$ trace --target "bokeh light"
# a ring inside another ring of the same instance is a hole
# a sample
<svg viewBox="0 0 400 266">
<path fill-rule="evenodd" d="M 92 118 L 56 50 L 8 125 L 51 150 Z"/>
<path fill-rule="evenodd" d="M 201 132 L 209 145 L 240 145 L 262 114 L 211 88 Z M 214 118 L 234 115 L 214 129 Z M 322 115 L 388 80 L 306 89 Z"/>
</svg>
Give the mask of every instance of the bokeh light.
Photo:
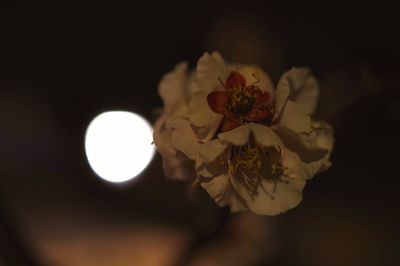
<svg viewBox="0 0 400 266">
<path fill-rule="evenodd" d="M 152 127 L 144 118 L 137 114 L 124 111 L 110 111 L 101 114 L 94 118 L 92 122 L 88 126 L 85 138 L 85 145 L 86 155 L 90 165 L 96 174 L 102 178 L 108 181 L 117 183 L 127 181 L 139 175 L 145 169 L 152 159 L 154 154 L 154 148 L 152 144 Z"/>
</svg>

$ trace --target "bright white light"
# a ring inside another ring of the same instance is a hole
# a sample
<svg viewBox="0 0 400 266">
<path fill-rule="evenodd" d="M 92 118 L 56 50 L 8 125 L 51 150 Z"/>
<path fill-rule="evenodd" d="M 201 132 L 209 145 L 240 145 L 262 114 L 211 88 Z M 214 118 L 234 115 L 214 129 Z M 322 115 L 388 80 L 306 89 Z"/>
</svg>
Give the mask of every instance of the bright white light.
<svg viewBox="0 0 400 266">
<path fill-rule="evenodd" d="M 140 116 L 131 112 L 119 111 L 109 111 L 101 114 L 94 118 L 88 127 L 85 139 L 85 148 L 87 157 L 90 165 L 97 175 L 106 180 L 112 182 L 123 182 L 131 179 L 135 177 L 145 169 L 152 159 L 154 154 L 154 148 L 152 144 L 152 129 L 148 122 Z"/>
</svg>

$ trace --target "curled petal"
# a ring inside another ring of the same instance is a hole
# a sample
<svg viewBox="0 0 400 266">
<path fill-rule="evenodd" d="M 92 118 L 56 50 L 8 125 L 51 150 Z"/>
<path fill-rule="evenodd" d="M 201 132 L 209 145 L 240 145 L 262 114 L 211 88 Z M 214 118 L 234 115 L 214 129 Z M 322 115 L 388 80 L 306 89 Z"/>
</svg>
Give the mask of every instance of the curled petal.
<svg viewBox="0 0 400 266">
<path fill-rule="evenodd" d="M 327 169 L 331 166 L 330 157 L 333 149 L 334 143 L 334 137 L 333 130 L 332 126 L 325 122 L 321 121 L 322 122 L 316 122 L 312 125 L 316 128 L 315 129 L 317 136 L 317 144 L 322 148 L 327 150 L 328 151 L 324 158 L 323 166 L 319 169 L 318 168 L 318 173 Z"/>
<path fill-rule="evenodd" d="M 287 101 L 290 93 L 290 87 L 289 80 L 287 79 L 282 77 L 279 81 L 275 92 L 274 103 L 274 113 L 273 120 L 276 121 L 280 117 L 282 110 L 286 104 Z"/>
<path fill-rule="evenodd" d="M 317 106 L 320 91 L 318 82 L 317 81 L 308 68 L 298 68 L 297 75 L 293 75 L 294 85 L 294 90 L 290 98 L 297 103 L 303 111 L 309 114 L 314 114 Z"/>
<path fill-rule="evenodd" d="M 170 144 L 169 138 L 171 133 L 167 131 L 165 125 L 166 116 L 162 116 L 155 122 L 153 130 L 153 137 L 154 143 L 161 154 L 172 155 L 175 153 L 173 148 Z"/>
<path fill-rule="evenodd" d="M 319 95 L 319 86 L 315 78 L 311 73 L 310 68 L 293 68 L 282 75 L 282 79 L 286 79 L 289 83 L 290 87 L 290 92 L 289 99 L 297 103 L 303 110 L 309 114 L 313 114 L 315 110 L 317 103 Z"/>
<path fill-rule="evenodd" d="M 197 137 L 191 126 L 189 121 L 185 119 L 178 119 L 172 127 L 171 134 L 171 146 L 185 154 L 189 158 L 193 160 L 196 158 L 196 151 L 200 145 Z"/>
<path fill-rule="evenodd" d="M 187 63 L 184 62 L 177 65 L 174 70 L 166 74 L 162 79 L 159 84 L 159 94 L 162 99 L 164 103 L 164 109 L 165 113 L 169 113 L 173 110 L 174 106 L 185 99 L 186 95 L 185 89 L 185 85 L 187 78 Z"/>
<path fill-rule="evenodd" d="M 196 70 L 197 80 L 200 86 L 200 88 L 206 92 L 210 92 L 216 88 L 221 86 L 220 80 L 226 80 L 228 76 L 229 72 L 227 67 L 222 57 L 219 53 L 215 52 L 210 55 L 209 53 L 205 53 L 198 61 Z"/>
<path fill-rule="evenodd" d="M 330 158 L 330 152 L 327 147 L 323 147 L 318 144 L 319 136 L 318 136 L 321 132 L 314 133 L 310 135 L 298 134 L 286 129 L 281 129 L 277 131 L 282 140 L 284 141 L 286 148 L 282 150 L 282 157 L 283 163 L 286 169 L 286 175 L 292 178 L 311 179 L 318 173 L 326 169 L 330 166 L 329 156 Z M 322 135 L 321 138 L 325 138 Z"/>
<path fill-rule="evenodd" d="M 291 178 L 289 179 L 293 179 L 306 180 L 312 178 L 314 174 L 311 174 L 307 167 L 307 164 L 303 163 L 298 155 L 298 154 L 295 153 L 286 148 L 285 148 L 281 150 L 282 162 L 284 168 L 284 172 L 285 176 Z"/>
<path fill-rule="evenodd" d="M 311 122 L 311 117 L 300 108 L 297 104 L 290 100 L 289 100 L 284 107 L 284 108 L 281 113 L 281 116 L 279 122 L 279 126 L 287 128 L 299 133 L 304 133 L 308 134 L 312 131 Z"/>
<path fill-rule="evenodd" d="M 326 122 L 322 121 L 317 121 L 319 122 L 313 122 L 313 128 L 315 129 L 317 136 L 317 142 L 318 146 L 329 151 L 330 153 L 333 149 L 334 143 L 334 138 L 333 129 L 331 125 Z"/>
<path fill-rule="evenodd" d="M 308 68 L 292 68 L 292 69 L 284 73 L 278 83 L 276 91 L 275 104 L 275 110 L 274 119 L 278 118 L 288 99 L 294 101 L 299 107 L 302 111 L 310 115 L 314 113 L 316 108 L 319 95 L 319 86 L 317 81 Z"/>
<path fill-rule="evenodd" d="M 221 175 L 211 179 L 210 181 L 201 183 L 201 185 L 209 194 L 215 201 L 218 206 L 225 206 L 230 205 L 232 212 L 242 211 L 247 209 L 243 201 L 233 188 L 228 177 L 225 175 Z"/>
<path fill-rule="evenodd" d="M 327 150 L 318 145 L 317 140 L 317 136 L 315 130 L 310 134 L 300 134 L 294 131 L 287 128 L 281 127 L 277 127 L 279 128 L 275 128 L 275 131 L 283 142 L 286 147 L 294 152 L 299 155 L 302 161 L 306 162 L 310 162 L 319 160 L 327 154 Z"/>
<path fill-rule="evenodd" d="M 194 178 L 193 164 L 187 158 L 172 147 L 170 143 L 170 137 L 171 133 L 165 126 L 165 116 L 163 116 L 157 120 L 154 126 L 153 135 L 154 142 L 157 148 L 163 159 L 163 167 L 165 175 L 168 178 L 176 180 L 186 180 Z"/>
</svg>

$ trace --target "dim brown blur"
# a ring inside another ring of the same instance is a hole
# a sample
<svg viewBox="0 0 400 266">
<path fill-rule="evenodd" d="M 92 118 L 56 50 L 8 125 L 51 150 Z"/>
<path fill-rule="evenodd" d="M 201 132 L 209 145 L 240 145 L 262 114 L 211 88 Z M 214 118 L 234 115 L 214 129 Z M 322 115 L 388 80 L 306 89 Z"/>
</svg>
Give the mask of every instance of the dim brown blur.
<svg viewBox="0 0 400 266">
<path fill-rule="evenodd" d="M 60 4 L 18 3 L 0 7 L 0 265 L 26 265 L 95 266 L 109 265 L 168 266 L 181 265 L 200 266 L 294 265 L 315 266 L 400 265 L 400 219 L 398 202 L 400 134 L 400 90 L 399 66 L 400 52 L 399 17 L 395 8 L 381 1 L 370 4 L 359 2 L 340 4 L 335 1 L 208 1 L 147 1 L 141 5 L 66 3 Z M 157 84 L 161 77 L 177 63 L 184 60 L 195 66 L 195 62 L 204 52 L 219 50 L 227 61 L 259 64 L 277 81 L 282 72 L 293 66 L 309 66 L 320 82 L 321 98 L 316 117 L 334 124 L 336 145 L 332 158 L 332 168 L 309 182 L 305 189 L 303 202 L 295 209 L 276 217 L 261 217 L 246 213 L 230 215 L 227 209 L 217 207 L 202 189 L 188 193 L 190 184 L 171 182 L 164 179 L 158 155 L 147 170 L 134 181 L 118 185 L 106 183 L 94 175 L 86 160 L 83 143 L 87 124 L 99 113 L 109 110 L 123 110 L 137 112 L 153 122 L 156 117 L 154 110 L 162 105 L 157 93 Z"/>
</svg>

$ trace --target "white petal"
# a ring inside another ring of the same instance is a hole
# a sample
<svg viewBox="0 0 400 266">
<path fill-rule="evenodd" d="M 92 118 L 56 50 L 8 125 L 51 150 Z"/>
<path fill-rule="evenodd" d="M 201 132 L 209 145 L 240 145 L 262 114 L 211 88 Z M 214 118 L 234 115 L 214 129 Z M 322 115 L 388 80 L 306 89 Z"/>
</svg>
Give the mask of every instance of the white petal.
<svg viewBox="0 0 400 266">
<path fill-rule="evenodd" d="M 309 133 L 312 131 L 311 124 L 311 120 L 310 116 L 301 109 L 297 104 L 290 100 L 288 100 L 281 113 L 281 116 L 279 120 L 279 126 L 285 127 L 299 133 Z"/>
<path fill-rule="evenodd" d="M 201 183 L 201 185 L 209 194 L 215 201 L 218 206 L 224 206 L 231 205 L 231 211 L 234 212 L 246 210 L 247 208 L 243 203 L 242 199 L 238 198 L 238 194 L 234 190 L 230 182 L 229 178 L 225 175 L 221 175 L 211 179 L 210 181 Z"/>
<path fill-rule="evenodd" d="M 164 109 L 166 113 L 171 112 L 175 105 L 181 101 L 182 101 L 186 98 L 185 91 L 185 85 L 187 78 L 187 63 L 184 62 L 177 65 L 174 70 L 166 74 L 162 79 L 159 84 L 159 94 L 162 99 L 164 103 Z"/>
<path fill-rule="evenodd" d="M 309 170 L 308 169 L 307 164 L 302 162 L 299 156 L 295 153 L 286 148 L 285 148 L 281 150 L 282 159 L 282 163 L 284 168 L 284 174 L 291 179 L 295 179 L 304 180 L 312 178 L 315 173 L 311 174 Z"/>
<path fill-rule="evenodd" d="M 196 127 L 192 125 L 193 129 L 197 136 L 201 141 L 202 142 L 206 142 L 210 141 L 214 137 L 219 125 L 220 124 L 213 124 L 213 125 L 202 127 Z"/>
<path fill-rule="evenodd" d="M 315 134 L 308 135 L 304 134 L 300 134 L 287 129 L 280 128 L 277 132 L 285 145 L 282 151 L 282 161 L 285 168 L 286 166 L 285 174 L 291 178 L 300 179 L 311 179 L 325 164 L 328 151 L 318 146 L 316 137 L 314 137 Z"/>
<path fill-rule="evenodd" d="M 325 122 L 316 122 L 312 125 L 319 128 L 315 129 L 317 136 L 317 144 L 322 148 L 328 150 L 327 154 L 325 155 L 323 165 L 318 171 L 319 172 L 323 171 L 327 169 L 331 166 L 330 157 L 333 149 L 334 143 L 334 136 L 332 126 Z"/>
<path fill-rule="evenodd" d="M 241 146 L 247 143 L 249 138 L 251 127 L 247 126 L 250 124 L 245 124 L 247 125 L 240 126 L 228 131 L 222 133 L 218 135 L 219 140 L 223 143 L 229 143 L 237 146 Z"/>
<path fill-rule="evenodd" d="M 318 146 L 329 151 L 332 151 L 334 144 L 334 139 L 333 130 L 332 126 L 327 123 L 323 121 L 318 121 L 320 122 L 313 122 L 313 127 L 315 130 L 317 134 L 317 142 Z"/>
<path fill-rule="evenodd" d="M 219 79 L 224 82 L 227 78 L 229 73 L 228 74 L 228 69 L 222 57 L 219 53 L 215 52 L 211 54 L 205 53 L 198 61 L 196 70 L 197 76 L 197 80 L 202 90 L 204 90 L 209 93 L 216 88 L 221 86 Z"/>
<path fill-rule="evenodd" d="M 309 114 L 314 114 L 317 106 L 320 91 L 318 82 L 312 74 L 311 76 L 309 69 L 305 68 L 301 68 L 298 70 L 303 70 L 302 76 L 299 76 L 299 82 L 301 82 L 300 87 L 293 87 L 298 90 L 293 93 L 293 99 L 291 95 L 291 97 L 300 107 L 303 111 Z"/>
<path fill-rule="evenodd" d="M 287 101 L 290 94 L 290 85 L 288 79 L 283 76 L 282 76 L 277 85 L 274 96 L 274 115 L 273 119 L 274 121 L 279 118 L 282 111 Z"/>
<path fill-rule="evenodd" d="M 283 162 L 288 169 L 296 172 L 295 176 L 290 176 L 293 178 L 303 178 L 310 179 L 317 173 L 329 167 L 330 163 L 329 159 L 333 142 L 333 135 L 330 127 L 325 128 L 322 123 L 319 123 L 319 129 L 314 129 L 310 135 L 300 134 L 284 128 L 278 128 L 276 131 L 284 143 L 286 148 L 282 150 Z M 319 142 L 324 143 L 320 146 Z M 293 163 L 288 162 L 292 159 Z M 287 154 L 289 157 L 285 158 Z M 313 126 L 316 126 L 315 122 Z M 285 162 L 285 159 L 289 161 Z"/>
<path fill-rule="evenodd" d="M 297 103 L 300 109 L 304 112 L 308 114 L 313 114 L 316 108 L 318 100 L 319 94 L 319 86 L 317 81 L 308 68 L 292 68 L 292 69 L 284 73 L 281 78 L 279 82 L 276 90 L 275 103 L 275 107 L 274 120 L 278 118 L 285 104 L 288 99 L 293 101 Z"/>
<path fill-rule="evenodd" d="M 153 136 L 154 142 L 158 150 L 162 157 L 163 161 L 163 166 L 165 177 L 176 180 L 184 180 L 193 179 L 195 176 L 194 165 L 189 162 L 189 160 L 179 153 L 172 147 L 170 142 L 171 132 L 165 128 L 165 116 L 161 116 L 156 122 L 154 126 Z"/>
<path fill-rule="evenodd" d="M 302 201 L 302 191 L 305 185 L 305 180 L 287 180 L 288 183 L 277 182 L 276 184 L 265 180 L 262 181 L 257 190 L 257 194 L 253 196 L 249 194 L 249 192 L 236 178 L 232 177 L 230 179 L 234 188 L 245 201 L 250 210 L 255 213 L 265 215 L 277 215 L 297 206 Z"/>
<path fill-rule="evenodd" d="M 261 145 L 265 147 L 275 147 L 282 146 L 282 142 L 279 137 L 271 128 L 261 124 L 254 123 L 250 123 L 246 126 L 250 127 L 254 137 L 257 142 Z"/>
<path fill-rule="evenodd" d="M 223 116 L 212 111 L 209 107 L 207 99 L 208 92 L 204 91 L 200 91 L 195 93 L 189 103 L 188 108 L 188 112 L 187 116 L 194 126 L 198 127 L 211 126 L 216 124 L 218 125 Z"/>
<path fill-rule="evenodd" d="M 226 163 L 217 159 L 223 155 L 228 145 L 222 143 L 217 139 L 201 145 L 198 149 L 198 153 L 196 159 L 196 170 L 200 176 L 207 177 L 214 177 L 226 173 L 227 169 Z"/>
<path fill-rule="evenodd" d="M 165 122 L 167 129 L 171 130 L 171 126 L 172 127 L 183 118 L 187 117 L 188 108 L 187 104 L 186 104 L 182 102 L 175 105 L 176 106 L 172 109 L 174 110 L 168 114 L 167 114 Z"/>
<path fill-rule="evenodd" d="M 176 120 L 176 121 L 171 131 L 171 145 L 176 149 L 182 152 L 189 158 L 193 160 L 196 158 L 196 154 L 197 150 L 200 145 L 198 141 L 199 141 L 191 126 L 189 121 L 184 119 Z"/>
<path fill-rule="evenodd" d="M 317 142 L 317 135 L 314 129 L 311 134 L 301 134 L 287 128 L 283 127 L 274 127 L 275 132 L 278 134 L 280 138 L 283 142 L 285 146 L 292 151 L 298 154 L 302 161 L 309 162 L 318 160 L 322 158 L 327 154 L 327 150 L 319 146 Z"/>
<path fill-rule="evenodd" d="M 253 84 L 257 86 L 262 90 L 268 92 L 272 97 L 274 92 L 273 89 L 274 87 L 270 77 L 260 68 L 258 66 L 244 65 L 238 65 L 236 69 L 239 72 L 245 77 L 247 86 Z"/>
<path fill-rule="evenodd" d="M 189 76 L 189 80 L 187 86 L 187 90 L 188 98 L 190 98 L 197 92 L 201 90 L 200 86 L 199 85 L 197 80 L 196 73 L 195 71 L 192 71 Z"/>
<path fill-rule="evenodd" d="M 214 161 L 224 152 L 228 145 L 226 144 L 221 143 L 219 139 L 216 139 L 201 145 L 198 149 L 199 156 L 203 159 L 203 162 L 210 162 Z"/>
<path fill-rule="evenodd" d="M 155 122 L 153 132 L 153 137 L 154 143 L 161 154 L 171 154 L 175 153 L 173 148 L 170 144 L 170 132 L 166 130 L 165 124 L 166 116 L 162 116 Z"/>
</svg>

